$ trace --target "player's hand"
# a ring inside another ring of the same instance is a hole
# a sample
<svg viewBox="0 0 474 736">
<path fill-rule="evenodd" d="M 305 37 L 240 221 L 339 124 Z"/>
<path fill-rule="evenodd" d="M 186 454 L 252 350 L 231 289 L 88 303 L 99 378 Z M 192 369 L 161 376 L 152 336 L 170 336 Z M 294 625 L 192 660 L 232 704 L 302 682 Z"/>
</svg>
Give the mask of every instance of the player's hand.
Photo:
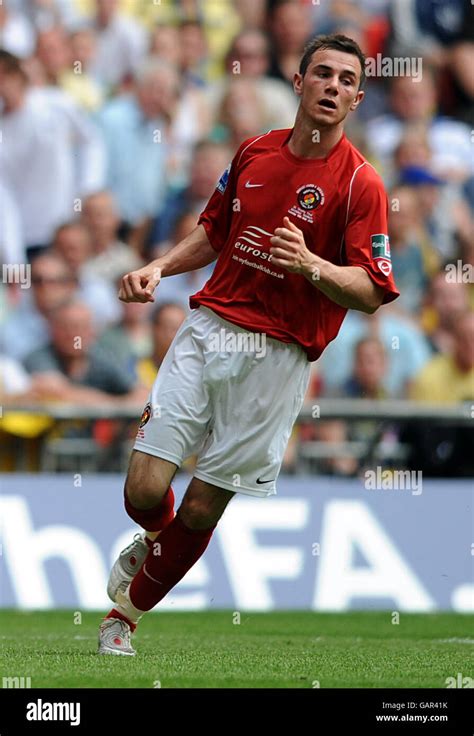
<svg viewBox="0 0 474 736">
<path fill-rule="evenodd" d="M 161 269 L 153 263 L 138 270 L 125 274 L 122 279 L 118 297 L 122 301 L 127 302 L 139 302 L 141 303 L 154 302 L 153 292 L 159 283 L 161 278 Z"/>
<path fill-rule="evenodd" d="M 272 255 L 272 264 L 276 265 L 296 273 L 305 273 L 309 268 L 313 255 L 307 248 L 305 242 L 303 232 L 285 215 L 283 222 L 283 227 L 276 228 L 273 235 L 270 239 L 272 246 L 269 251 Z"/>
</svg>

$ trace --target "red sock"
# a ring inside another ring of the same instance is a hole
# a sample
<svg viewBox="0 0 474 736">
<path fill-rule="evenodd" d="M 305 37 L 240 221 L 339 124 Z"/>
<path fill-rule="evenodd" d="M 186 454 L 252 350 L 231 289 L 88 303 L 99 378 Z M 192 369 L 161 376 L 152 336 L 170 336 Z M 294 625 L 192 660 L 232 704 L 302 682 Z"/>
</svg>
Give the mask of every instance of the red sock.
<svg viewBox="0 0 474 736">
<path fill-rule="evenodd" d="M 132 633 L 134 632 L 136 628 L 136 624 L 134 623 L 120 612 L 113 608 L 105 617 L 105 619 L 114 618 L 116 618 L 124 621 L 130 626 Z"/>
<path fill-rule="evenodd" d="M 154 555 L 155 550 L 151 548 L 143 565 L 132 581 L 129 592 L 131 603 L 138 609 L 144 611 L 151 610 L 184 576 L 189 569 L 194 565 L 204 552 L 210 540 L 215 527 L 203 530 L 193 530 L 186 526 L 177 515 L 163 531 L 159 537 L 161 555 Z"/>
<path fill-rule="evenodd" d="M 132 519 L 147 531 L 161 531 L 174 519 L 174 503 L 175 499 L 171 485 L 158 505 L 149 509 L 144 510 L 136 509 L 130 502 L 126 494 L 124 502 L 127 513 Z"/>
</svg>

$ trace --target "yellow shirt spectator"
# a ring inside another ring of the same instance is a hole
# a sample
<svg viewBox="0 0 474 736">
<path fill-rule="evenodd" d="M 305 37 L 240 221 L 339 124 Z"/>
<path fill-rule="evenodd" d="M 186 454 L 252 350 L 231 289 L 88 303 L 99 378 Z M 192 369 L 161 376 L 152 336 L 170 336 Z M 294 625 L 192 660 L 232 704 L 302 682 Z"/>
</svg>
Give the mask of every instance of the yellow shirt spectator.
<svg viewBox="0 0 474 736">
<path fill-rule="evenodd" d="M 456 403 L 474 400 L 474 312 L 467 312 L 460 315 L 456 323 L 453 336 L 455 341 L 452 355 L 444 354 L 437 355 L 428 362 L 415 379 L 411 392 L 411 397 L 416 400 L 437 403 Z"/>
</svg>

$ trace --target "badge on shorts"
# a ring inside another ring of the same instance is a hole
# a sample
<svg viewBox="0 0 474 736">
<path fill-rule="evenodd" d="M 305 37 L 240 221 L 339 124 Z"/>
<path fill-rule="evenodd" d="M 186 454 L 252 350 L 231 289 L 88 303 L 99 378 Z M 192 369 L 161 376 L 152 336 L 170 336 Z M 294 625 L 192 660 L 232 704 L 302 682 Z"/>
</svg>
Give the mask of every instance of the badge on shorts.
<svg viewBox="0 0 474 736">
<path fill-rule="evenodd" d="M 372 254 L 372 258 L 376 263 L 378 268 L 387 276 L 390 274 L 392 269 L 389 236 L 381 233 L 379 234 L 375 234 L 371 236 Z"/>
<path fill-rule="evenodd" d="M 146 425 L 149 420 L 151 416 L 151 404 L 147 403 L 142 413 L 139 425 L 139 429 L 141 429 Z"/>
</svg>

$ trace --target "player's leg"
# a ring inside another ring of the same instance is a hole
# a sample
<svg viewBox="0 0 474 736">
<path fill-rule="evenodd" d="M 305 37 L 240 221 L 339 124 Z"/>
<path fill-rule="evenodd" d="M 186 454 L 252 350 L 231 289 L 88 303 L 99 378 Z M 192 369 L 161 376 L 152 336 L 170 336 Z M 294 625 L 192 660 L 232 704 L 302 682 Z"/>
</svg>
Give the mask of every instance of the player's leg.
<svg viewBox="0 0 474 736">
<path fill-rule="evenodd" d="M 173 475 L 185 457 L 197 452 L 209 431 L 208 426 L 211 414 L 210 401 L 207 388 L 203 381 L 204 356 L 201 349 L 206 335 L 206 322 L 200 314 L 193 313 L 181 326 L 161 366 L 141 418 L 125 486 L 125 508 L 130 517 L 147 531 L 142 534 L 137 534 L 131 544 L 123 550 L 113 567 L 107 588 L 110 599 L 115 602 L 117 590 L 124 590 L 141 564 L 157 534 L 174 518 L 174 496 L 170 485 Z"/>
<path fill-rule="evenodd" d="M 112 569 L 107 589 L 110 597 L 115 601 L 123 592 L 142 565 L 159 532 L 169 524 L 174 517 L 174 496 L 170 483 L 177 469 L 176 465 L 160 458 L 137 451 L 133 451 L 130 462 L 124 489 L 125 507 L 129 516 L 146 530 L 143 535 L 137 534 L 131 544 L 121 552 Z M 133 656 L 135 653 L 129 640 L 133 627 L 114 606 L 101 623 L 99 634 L 99 654 L 116 654 Z"/>
<path fill-rule="evenodd" d="M 152 609 L 184 576 L 203 554 L 209 543 L 214 530 L 228 503 L 235 494 L 197 479 L 193 478 L 187 490 L 176 516 L 161 533 L 159 540 L 148 553 L 142 566 L 125 593 L 118 592 L 115 614 L 128 624 L 132 632 L 143 613 Z"/>
<path fill-rule="evenodd" d="M 175 464 L 163 459 L 134 450 L 131 456 L 124 491 L 125 508 L 129 516 L 145 530 L 142 534 L 137 533 L 132 541 L 120 554 L 112 568 L 107 587 L 108 596 L 115 602 L 118 589 L 124 591 L 140 567 L 154 541 L 160 533 L 174 517 L 174 494 L 170 483 L 177 469 Z"/>
<path fill-rule="evenodd" d="M 127 513 L 148 532 L 148 539 L 136 539 L 126 554 L 132 574 L 140 566 L 135 553 L 140 553 L 140 563 L 150 551 L 144 545 L 156 544 L 151 537 L 166 528 L 173 517 L 173 495 L 169 488 L 174 473 L 185 458 L 199 451 L 209 432 L 212 410 L 209 382 L 204 381 L 203 375 L 206 359 L 206 340 L 210 322 L 204 315 L 194 312 L 185 321 L 176 335 L 157 376 L 139 425 L 130 470 L 125 489 Z M 101 625 L 99 637 L 99 653 L 131 655 L 135 653 L 130 644 L 131 627 L 115 607 Z M 111 585 L 112 596 L 118 601 L 123 587 L 129 582 L 123 577 Z"/>
</svg>

